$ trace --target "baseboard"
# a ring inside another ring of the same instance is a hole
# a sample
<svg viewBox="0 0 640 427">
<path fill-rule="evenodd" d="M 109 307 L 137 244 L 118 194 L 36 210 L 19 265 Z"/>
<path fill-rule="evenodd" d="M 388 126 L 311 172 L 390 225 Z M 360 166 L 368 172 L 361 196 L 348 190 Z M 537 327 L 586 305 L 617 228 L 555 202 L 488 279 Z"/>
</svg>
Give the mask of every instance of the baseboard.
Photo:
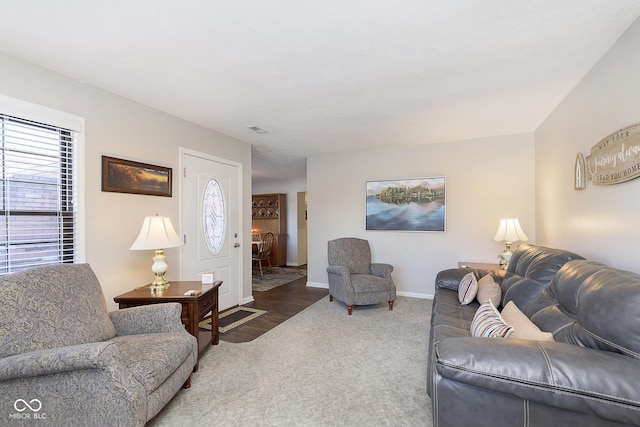
<svg viewBox="0 0 640 427">
<path fill-rule="evenodd" d="M 313 282 L 307 281 L 306 284 L 307 287 L 321 288 L 325 289 L 329 289 L 328 283 L 317 282 Z"/>
<path fill-rule="evenodd" d="M 433 299 L 434 295 L 430 294 L 414 293 L 412 292 L 396 291 L 396 294 L 399 296 L 415 298 L 422 299 Z M 306 284 L 307 287 L 312 287 L 316 288 L 329 289 L 328 283 L 307 281 Z"/>
<path fill-rule="evenodd" d="M 431 299 L 431 301 L 434 297 L 435 296 L 431 294 L 427 294 L 408 292 L 400 291 L 396 291 L 396 294 L 399 296 L 415 298 L 422 299 Z"/>
</svg>

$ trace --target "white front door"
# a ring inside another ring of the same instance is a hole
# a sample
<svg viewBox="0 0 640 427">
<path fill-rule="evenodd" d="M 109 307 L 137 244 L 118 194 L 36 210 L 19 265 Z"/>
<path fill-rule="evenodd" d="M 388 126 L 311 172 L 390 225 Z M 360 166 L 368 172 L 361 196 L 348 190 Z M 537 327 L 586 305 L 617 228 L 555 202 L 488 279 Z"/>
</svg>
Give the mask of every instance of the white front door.
<svg viewBox="0 0 640 427">
<path fill-rule="evenodd" d="M 240 236 L 240 167 L 232 162 L 185 150 L 182 154 L 182 197 L 181 202 L 182 212 L 181 221 L 184 243 L 182 250 L 182 280 L 201 280 L 201 273 L 213 273 L 214 279 L 224 281 L 219 289 L 219 311 L 240 304 L 242 299 L 240 277 L 240 252 L 239 248 Z"/>
</svg>

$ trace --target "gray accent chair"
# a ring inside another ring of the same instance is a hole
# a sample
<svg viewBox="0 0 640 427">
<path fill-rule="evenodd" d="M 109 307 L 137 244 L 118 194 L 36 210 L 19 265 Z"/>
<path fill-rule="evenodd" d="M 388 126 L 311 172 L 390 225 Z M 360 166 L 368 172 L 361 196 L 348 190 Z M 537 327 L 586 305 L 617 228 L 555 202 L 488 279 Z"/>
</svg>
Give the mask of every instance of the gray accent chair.
<svg viewBox="0 0 640 427">
<path fill-rule="evenodd" d="M 46 425 L 142 426 L 159 412 L 183 386 L 188 387 L 191 374 L 197 361 L 197 341 L 185 329 L 181 321 L 181 305 L 177 303 L 148 305 L 108 313 L 103 293 L 97 278 L 88 264 L 61 264 L 38 268 L 0 277 L 0 412 L 2 419 L 0 423 L 46 421 Z"/>
<path fill-rule="evenodd" d="M 352 314 L 353 305 L 370 305 L 387 302 L 391 311 L 396 295 L 396 289 L 391 276 L 393 265 L 381 263 L 371 263 L 371 254 L 369 241 L 357 238 L 339 238 L 328 242 L 328 261 L 329 265 L 327 269 L 329 284 L 330 301 L 336 299 L 347 305 L 348 315 Z"/>
</svg>

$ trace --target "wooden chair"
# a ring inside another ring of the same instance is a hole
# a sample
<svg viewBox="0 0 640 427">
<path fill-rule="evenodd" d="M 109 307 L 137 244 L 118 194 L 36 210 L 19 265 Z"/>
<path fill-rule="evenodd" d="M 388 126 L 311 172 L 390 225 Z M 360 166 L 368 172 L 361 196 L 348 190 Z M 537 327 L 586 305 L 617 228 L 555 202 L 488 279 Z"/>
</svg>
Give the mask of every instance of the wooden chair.
<svg viewBox="0 0 640 427">
<path fill-rule="evenodd" d="M 258 249 L 256 253 L 252 257 L 253 263 L 258 265 L 260 277 L 263 278 L 263 263 L 268 264 L 270 273 L 272 270 L 272 266 L 270 260 L 271 255 L 271 251 L 275 238 L 273 233 L 269 232 L 264 234 L 261 242 L 257 243 Z"/>
</svg>

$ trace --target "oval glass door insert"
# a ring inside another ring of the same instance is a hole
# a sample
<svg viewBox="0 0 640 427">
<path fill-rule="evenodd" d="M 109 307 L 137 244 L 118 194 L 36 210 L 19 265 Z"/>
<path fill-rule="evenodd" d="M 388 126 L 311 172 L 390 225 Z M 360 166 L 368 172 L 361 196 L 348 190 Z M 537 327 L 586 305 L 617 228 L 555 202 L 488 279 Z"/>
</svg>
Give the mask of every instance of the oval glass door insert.
<svg viewBox="0 0 640 427">
<path fill-rule="evenodd" d="M 226 215 L 224 197 L 222 189 L 217 180 L 213 179 L 208 182 L 205 188 L 203 196 L 202 214 L 203 236 L 209 250 L 214 254 L 219 253 L 223 246 L 225 234 L 225 221 Z"/>
</svg>

